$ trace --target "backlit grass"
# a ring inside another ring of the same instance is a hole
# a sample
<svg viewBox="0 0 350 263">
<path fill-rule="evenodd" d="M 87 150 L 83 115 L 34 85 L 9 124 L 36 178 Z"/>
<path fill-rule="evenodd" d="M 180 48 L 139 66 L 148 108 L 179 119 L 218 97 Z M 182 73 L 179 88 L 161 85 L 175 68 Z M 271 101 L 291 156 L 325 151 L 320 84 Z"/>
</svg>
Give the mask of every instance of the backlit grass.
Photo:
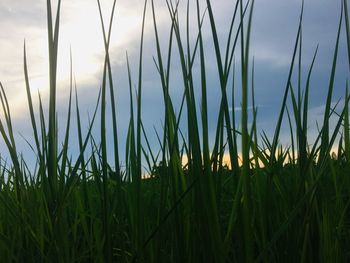
<svg viewBox="0 0 350 263">
<path fill-rule="evenodd" d="M 302 7 L 290 64 L 273 138 L 259 132 L 257 125 L 258 114 L 254 94 L 254 62 L 249 52 L 251 28 L 254 24 L 254 1 L 237 0 L 232 11 L 232 19 L 226 41 L 222 43 L 218 37 L 218 29 L 210 0 L 195 2 L 195 10 L 190 10 L 188 1 L 186 27 L 180 27 L 178 18 L 179 2 L 165 1 L 171 23 L 168 39 L 163 43 L 158 33 L 157 14 L 153 0 L 145 1 L 135 86 L 132 70 L 126 56 L 130 99 L 130 115 L 125 149 L 120 149 L 118 137 L 118 116 L 109 47 L 116 2 L 114 0 L 108 25 L 104 22 L 99 0 L 97 6 L 100 15 L 105 51 L 103 76 L 99 95 L 87 130 L 83 130 L 77 92 L 74 84 L 72 62 L 67 115 L 63 127 L 65 135 L 62 142 L 58 141 L 57 128 L 58 123 L 56 104 L 56 79 L 60 23 L 61 1 L 57 2 L 57 12 L 52 14 L 51 0 L 47 0 L 47 15 L 50 93 L 47 119 L 39 96 L 39 105 L 33 105 L 25 45 L 23 62 L 28 108 L 33 135 L 32 147 L 36 154 L 36 167 L 32 171 L 17 149 L 5 87 L 1 84 L 0 94 L 2 114 L 0 121 L 0 131 L 10 157 L 8 163 L 0 158 L 0 262 L 350 262 L 350 167 L 349 102 L 348 83 L 344 83 L 344 107 L 332 107 L 340 34 L 345 31 L 350 65 L 350 33 L 347 0 L 343 0 L 338 30 L 334 42 L 334 50 L 323 119 L 316 139 L 308 136 L 309 98 L 313 68 L 317 55 L 316 49 L 303 86 L 301 80 L 303 11 Z M 142 103 L 143 87 L 143 52 L 146 12 L 151 12 L 155 47 L 154 61 L 163 97 L 164 110 L 162 131 L 157 134 L 160 151 L 153 152 L 143 125 L 142 109 L 149 106 Z M 208 106 L 208 63 L 216 66 L 219 82 L 220 101 L 215 126 L 214 145 L 210 145 L 208 114 L 211 110 Z M 170 94 L 171 85 L 170 76 L 175 58 L 179 62 L 177 70 L 181 75 L 182 103 L 176 106 Z M 204 22 L 209 22 L 212 46 L 216 61 L 208 61 L 203 36 Z M 234 109 L 234 91 L 241 88 L 241 112 L 239 130 Z M 289 123 L 290 147 L 282 147 L 279 141 L 283 122 Z M 194 34 L 195 43 L 191 43 L 189 30 L 190 14 L 195 14 L 197 30 Z M 74 140 L 79 150 L 75 156 L 69 156 L 68 145 Z M 112 123 L 112 138 L 107 138 L 107 122 Z M 100 141 L 96 141 L 92 127 L 98 127 Z M 186 130 L 180 130 L 180 121 L 186 121 Z M 78 129 L 76 139 L 71 134 L 70 129 Z M 238 72 L 241 74 L 239 83 L 233 80 Z M 330 118 L 336 119 L 336 125 L 332 128 Z M 248 114 L 249 105 L 253 105 L 252 114 Z M 120 165 L 121 159 L 125 159 L 126 167 Z M 73 113 L 76 117 L 76 124 L 71 121 Z M 145 165 L 151 171 L 145 176 Z M 199 64 L 199 71 L 194 69 L 194 64 Z"/>
</svg>

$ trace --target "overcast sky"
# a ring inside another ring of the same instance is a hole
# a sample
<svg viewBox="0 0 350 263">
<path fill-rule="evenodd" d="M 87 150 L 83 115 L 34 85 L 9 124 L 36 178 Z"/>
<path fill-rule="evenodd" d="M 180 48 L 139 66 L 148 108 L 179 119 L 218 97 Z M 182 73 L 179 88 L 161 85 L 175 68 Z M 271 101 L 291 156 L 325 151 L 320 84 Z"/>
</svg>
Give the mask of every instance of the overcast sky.
<svg viewBox="0 0 350 263">
<path fill-rule="evenodd" d="M 33 95 L 40 91 L 45 103 L 48 99 L 48 68 L 46 14 L 46 0 L 29 1 L 25 0 L 0 0 L 0 79 L 8 96 L 14 122 L 14 128 L 26 138 L 31 138 L 25 91 L 23 71 L 23 42 L 26 41 L 30 81 Z M 256 0 L 255 4 L 251 42 L 251 56 L 255 62 L 255 81 L 256 99 L 259 106 L 258 125 L 269 133 L 275 125 L 287 77 L 300 15 L 301 0 Z M 97 1 L 91 0 L 62 0 L 62 13 L 60 35 L 58 74 L 58 98 L 60 122 L 64 121 L 63 116 L 66 109 L 68 94 L 69 64 L 69 50 L 72 49 L 74 72 L 76 78 L 81 106 L 86 122 L 93 109 L 101 82 L 103 65 L 103 41 L 98 13 Z M 320 45 L 311 83 L 310 106 L 311 121 L 310 126 L 310 133 L 315 132 L 315 122 L 321 118 L 327 91 L 340 13 L 341 0 L 305 0 L 305 8 L 303 28 L 303 82 L 316 47 Z M 126 58 L 126 50 L 130 58 L 134 84 L 137 83 L 137 61 L 139 53 L 143 0 L 118 0 L 115 19 L 113 25 L 110 53 L 116 90 L 121 148 L 123 148 L 129 115 Z M 143 119 L 150 137 L 155 142 L 153 127 L 161 131 L 163 113 L 162 96 L 158 74 L 151 57 L 156 55 L 150 5 L 148 5 L 145 35 L 145 53 L 143 85 Z M 204 24 L 204 35 L 207 57 L 209 92 L 209 115 L 210 133 L 214 132 L 220 96 L 211 37 L 206 16 Z M 235 1 L 216 0 L 212 3 L 220 39 L 224 48 Z M 342 30 L 333 102 L 344 97 L 346 80 L 349 76 L 344 29 Z M 156 0 L 157 20 L 165 51 L 169 29 L 169 15 L 165 2 Z M 105 21 L 108 21 L 113 0 L 101 0 Z M 180 22 L 185 27 L 185 1 L 181 1 Z M 174 86 L 171 91 L 175 100 L 183 93 Z M 238 88 L 236 95 L 236 112 L 240 102 L 240 93 Z M 281 136 L 288 142 L 288 133 L 284 131 Z M 195 33 L 196 24 L 192 23 L 191 28 Z M 179 72 L 173 71 L 174 81 Z M 195 10 L 191 11 L 195 20 Z M 204 10 L 204 1 L 200 1 Z M 19 138 L 19 142 L 25 142 Z"/>
</svg>

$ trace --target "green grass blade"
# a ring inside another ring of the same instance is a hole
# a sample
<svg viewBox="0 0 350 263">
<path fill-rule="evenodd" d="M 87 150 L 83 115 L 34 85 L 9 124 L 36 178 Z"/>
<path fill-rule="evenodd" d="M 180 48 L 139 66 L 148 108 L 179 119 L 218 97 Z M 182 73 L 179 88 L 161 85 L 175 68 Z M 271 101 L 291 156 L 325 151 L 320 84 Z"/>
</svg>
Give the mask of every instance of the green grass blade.
<svg viewBox="0 0 350 263">
<path fill-rule="evenodd" d="M 322 157 L 329 154 L 326 150 L 327 150 L 329 143 L 329 122 L 331 107 L 334 84 L 336 69 L 338 53 L 340 36 L 343 17 L 343 4 L 340 17 L 335 47 L 331 72 L 328 89 L 328 91 L 325 108 L 323 124 L 323 132 L 321 142 L 320 156 Z"/>
</svg>

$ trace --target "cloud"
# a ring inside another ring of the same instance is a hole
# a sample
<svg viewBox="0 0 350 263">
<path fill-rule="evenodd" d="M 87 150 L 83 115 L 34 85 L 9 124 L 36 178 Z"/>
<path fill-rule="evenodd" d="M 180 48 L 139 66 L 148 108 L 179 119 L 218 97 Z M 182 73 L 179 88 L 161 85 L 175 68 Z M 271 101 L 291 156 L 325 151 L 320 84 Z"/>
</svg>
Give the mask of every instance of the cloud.
<svg viewBox="0 0 350 263">
<path fill-rule="evenodd" d="M 253 20 L 252 43 L 252 49 L 251 53 L 257 61 L 261 61 L 275 67 L 285 67 L 289 66 L 294 45 L 297 33 L 297 30 L 301 8 L 301 1 L 289 1 L 265 0 L 256 2 Z M 303 49 L 306 54 L 312 54 L 317 44 L 320 44 L 319 56 L 323 59 L 328 52 L 334 47 L 337 27 L 340 14 L 340 6 L 331 1 L 320 0 L 322 1 L 305 1 L 303 24 Z"/>
<path fill-rule="evenodd" d="M 288 75 L 289 66 L 296 36 L 301 5 L 301 1 L 260 0 L 255 2 L 250 55 L 255 58 L 255 86 L 256 102 L 259 106 L 258 121 L 262 128 L 272 130 L 276 121 Z M 10 0 L 2 0 L 0 4 L 0 79 L 4 85 L 10 99 L 14 117 L 23 121 L 27 106 L 25 102 L 23 68 L 23 40 L 26 39 L 30 79 L 34 97 L 38 89 L 42 94 L 44 103 L 47 103 L 48 69 L 46 19 L 46 4 L 44 0 L 28 1 Z M 104 53 L 103 40 L 96 1 L 77 0 L 62 2 L 62 9 L 58 73 L 59 86 L 58 95 L 62 113 L 66 107 L 69 73 L 69 53 L 71 47 L 73 54 L 73 65 L 80 96 L 80 103 L 86 113 L 94 103 L 101 81 Z M 340 6 L 330 0 L 305 1 L 305 11 L 303 32 L 303 84 L 316 45 L 321 44 L 313 73 L 310 99 L 310 108 L 321 105 L 328 86 L 329 75 L 334 47 Z M 128 51 L 132 73 L 133 85 L 137 84 L 139 51 L 143 5 L 143 1 L 133 0 L 129 1 L 118 1 L 111 40 L 110 53 L 116 90 L 118 114 L 121 122 L 118 126 L 122 134 L 127 128 L 129 105 L 128 84 L 125 53 Z M 151 9 L 149 4 L 145 28 L 143 87 L 143 115 L 146 128 L 151 134 L 154 125 L 161 127 L 160 121 L 163 117 L 162 93 L 158 74 L 152 58 L 156 55 Z M 203 27 L 207 73 L 210 134 L 214 134 L 221 95 L 214 50 L 207 15 Z M 223 53 L 234 5 L 233 1 L 211 1 Z M 170 25 L 169 13 L 164 1 L 155 1 L 158 27 L 163 57 L 166 60 Z M 174 43 L 170 91 L 173 97 L 176 110 L 178 110 L 183 92 L 181 71 L 178 62 L 178 54 Z M 342 92 L 344 81 L 348 73 L 345 69 L 345 56 L 339 56 L 338 73 L 339 84 L 334 92 L 338 95 Z M 195 1 L 191 1 L 190 40 L 192 50 L 194 45 L 197 31 Z M 186 3 L 182 0 L 179 12 L 182 36 L 185 41 L 186 35 Z M 105 25 L 108 25 L 111 5 L 112 1 L 101 0 Z M 235 103 L 239 106 L 241 93 L 239 79 L 240 72 L 235 72 L 238 77 L 235 95 Z M 235 55 L 238 68 L 240 55 L 238 46 Z M 199 78 L 195 75 L 196 89 L 200 91 Z M 199 72 L 198 61 L 194 66 L 194 71 Z M 205 7 L 205 1 L 200 1 L 202 12 Z M 345 47 L 345 39 L 341 38 L 341 47 Z M 200 94 L 196 103 L 200 106 Z"/>
</svg>

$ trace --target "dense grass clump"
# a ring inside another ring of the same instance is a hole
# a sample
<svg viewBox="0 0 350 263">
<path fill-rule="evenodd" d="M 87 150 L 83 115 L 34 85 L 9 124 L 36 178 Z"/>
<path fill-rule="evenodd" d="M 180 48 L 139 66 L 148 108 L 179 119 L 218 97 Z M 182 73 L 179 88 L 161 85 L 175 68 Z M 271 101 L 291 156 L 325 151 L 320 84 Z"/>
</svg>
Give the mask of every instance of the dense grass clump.
<svg viewBox="0 0 350 263">
<path fill-rule="evenodd" d="M 308 134 L 308 105 L 310 84 L 317 48 L 310 66 L 305 87 L 293 82 L 294 76 L 301 79 L 302 13 L 301 14 L 289 71 L 273 138 L 258 134 L 257 115 L 254 94 L 254 68 L 249 53 L 254 1 L 236 0 L 227 41 L 220 44 L 210 0 L 204 1 L 205 13 L 201 13 L 200 0 L 196 1 L 196 28 L 195 45 L 191 48 L 188 30 L 184 41 L 178 18 L 178 4 L 166 0 L 171 24 L 165 55 L 158 31 L 157 17 L 153 1 L 145 1 L 140 45 L 139 68 L 135 101 L 130 66 L 127 62 L 130 96 L 130 119 L 126 141 L 125 156 L 126 168 L 120 166 L 116 108 L 109 48 L 115 1 L 108 26 L 104 25 L 99 0 L 98 5 L 101 18 L 105 50 L 103 77 L 100 93 L 87 131 L 82 130 L 78 100 L 71 77 L 68 109 L 63 142 L 58 142 L 56 104 L 56 80 L 61 2 L 54 17 L 48 0 L 47 8 L 50 90 L 48 120 L 39 99 L 39 113 L 35 114 L 29 81 L 25 47 L 24 52 L 24 68 L 27 99 L 34 140 L 31 144 L 38 158 L 34 171 L 29 170 L 26 162 L 17 151 L 8 102 L 2 84 L 0 94 L 3 116 L 0 121 L 0 131 L 12 161 L 7 163 L 0 158 L 0 262 L 7 262 L 350 262 L 350 170 L 349 97 L 347 84 L 344 84 L 344 107 L 340 110 L 331 105 L 332 100 L 340 34 L 344 20 L 350 66 L 350 33 L 347 0 L 343 0 L 329 81 L 328 95 L 325 99 L 324 119 L 314 143 L 310 145 Z M 142 116 L 142 93 L 143 51 L 145 16 L 148 7 L 152 13 L 156 51 L 154 58 L 162 89 L 164 109 L 163 130 L 158 136 L 160 151 L 155 155 L 144 131 Z M 221 94 L 213 147 L 209 142 L 207 91 L 207 58 L 202 36 L 204 20 L 209 22 Z M 178 57 L 182 79 L 183 101 L 177 114 L 169 90 L 174 49 Z M 236 123 L 237 119 L 229 104 L 236 88 L 230 84 L 236 70 L 241 73 L 241 123 L 239 131 Z M 290 147 L 286 148 L 279 143 L 282 123 L 285 119 L 290 124 Z M 78 129 L 78 156 L 69 156 L 68 147 L 71 139 L 70 130 L 74 126 Z M 101 141 L 97 142 L 92 133 L 92 127 L 98 127 Z M 111 122 L 113 137 L 108 139 L 106 133 L 107 122 Z M 240 57 L 240 70 L 234 69 L 234 57 Z M 187 120 L 186 132 L 179 130 L 181 120 Z M 253 106 L 252 120 L 247 121 L 249 104 Z M 109 146 L 113 149 L 113 163 L 108 158 Z M 142 161 L 150 168 L 146 177 Z M 199 71 L 193 71 L 194 62 L 200 64 Z M 76 114 L 76 123 L 71 123 L 71 114 Z M 330 118 L 336 118 L 336 125 L 331 127 Z M 107 114 L 107 100 L 110 107 L 111 116 Z M 228 157 L 229 163 L 222 161 Z"/>
</svg>

